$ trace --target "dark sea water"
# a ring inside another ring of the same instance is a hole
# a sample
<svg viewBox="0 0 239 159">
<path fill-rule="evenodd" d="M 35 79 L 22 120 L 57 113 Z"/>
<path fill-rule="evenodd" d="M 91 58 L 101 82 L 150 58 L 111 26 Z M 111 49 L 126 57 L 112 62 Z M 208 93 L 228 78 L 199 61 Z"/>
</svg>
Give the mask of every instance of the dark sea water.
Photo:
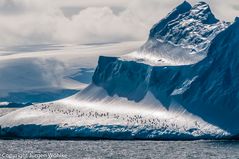
<svg viewBox="0 0 239 159">
<path fill-rule="evenodd" d="M 8 159 L 9 158 L 13 159 L 15 158 L 19 159 L 24 158 L 38 158 L 46 159 L 44 158 L 77 159 L 112 158 L 112 159 L 131 158 L 133 159 L 138 158 L 150 158 L 171 159 L 177 158 L 181 159 L 186 158 L 198 158 L 203 159 L 214 158 L 216 159 L 221 158 L 228 159 L 226 158 L 234 159 L 239 158 L 239 141 L 106 141 L 108 140 L 100 141 L 102 140 L 94 141 L 67 141 L 45 140 L 0 140 L 0 158 Z"/>
</svg>

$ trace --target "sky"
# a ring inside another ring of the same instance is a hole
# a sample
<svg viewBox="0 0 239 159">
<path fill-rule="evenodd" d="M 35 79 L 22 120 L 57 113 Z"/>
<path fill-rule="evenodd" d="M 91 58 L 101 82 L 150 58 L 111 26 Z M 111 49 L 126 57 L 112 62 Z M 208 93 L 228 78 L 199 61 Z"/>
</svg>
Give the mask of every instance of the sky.
<svg viewBox="0 0 239 159">
<path fill-rule="evenodd" d="M 127 41 L 141 41 L 147 39 L 150 28 L 162 18 L 166 16 L 170 11 L 184 0 L 0 0 L 0 46 L 30 45 L 39 44 L 54 44 L 58 43 L 69 44 L 109 43 Z M 233 21 L 235 16 L 239 16 L 239 4 L 238 0 L 204 0 L 209 3 L 213 12 L 217 18 L 227 21 Z M 188 0 L 193 6 L 198 0 Z"/>
</svg>

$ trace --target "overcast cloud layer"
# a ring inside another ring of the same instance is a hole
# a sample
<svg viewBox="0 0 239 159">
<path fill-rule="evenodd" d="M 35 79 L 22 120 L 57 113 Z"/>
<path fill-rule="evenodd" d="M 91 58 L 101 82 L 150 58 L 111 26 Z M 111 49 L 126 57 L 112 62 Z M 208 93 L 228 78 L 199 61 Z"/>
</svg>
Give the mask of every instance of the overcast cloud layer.
<svg viewBox="0 0 239 159">
<path fill-rule="evenodd" d="M 148 35 L 149 30 L 153 24 L 160 20 L 163 17 L 183 0 L 0 0 L 0 45 L 23 45 L 49 43 L 75 43 L 79 44 L 94 43 L 105 43 L 138 40 L 146 40 Z M 233 21 L 235 16 L 239 15 L 239 7 L 238 0 L 210 0 L 210 5 L 217 18 L 228 21 Z M 188 0 L 193 4 L 195 4 L 196 0 Z"/>
</svg>

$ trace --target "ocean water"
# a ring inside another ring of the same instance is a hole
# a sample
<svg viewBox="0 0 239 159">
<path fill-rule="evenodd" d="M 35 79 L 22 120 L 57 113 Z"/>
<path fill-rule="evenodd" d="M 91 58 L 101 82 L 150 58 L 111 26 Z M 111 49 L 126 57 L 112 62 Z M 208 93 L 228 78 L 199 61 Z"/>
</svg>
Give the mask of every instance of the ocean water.
<svg viewBox="0 0 239 159">
<path fill-rule="evenodd" d="M 52 140 L 0 140 L 0 158 L 8 159 L 9 158 L 13 159 L 30 158 L 38 158 L 46 159 L 44 158 L 75 159 L 93 159 L 110 158 L 114 159 L 129 158 L 135 159 L 140 158 L 144 159 L 147 158 L 173 159 L 178 158 L 180 159 L 187 158 L 189 159 L 194 158 L 206 159 L 211 158 L 219 159 L 217 158 L 228 159 L 226 158 L 234 159 L 239 158 L 239 141 L 205 141 L 201 140 L 197 141 L 110 141 L 106 140 L 90 141 L 85 140 L 83 141 L 70 141 L 62 140 L 64 141 Z"/>
</svg>

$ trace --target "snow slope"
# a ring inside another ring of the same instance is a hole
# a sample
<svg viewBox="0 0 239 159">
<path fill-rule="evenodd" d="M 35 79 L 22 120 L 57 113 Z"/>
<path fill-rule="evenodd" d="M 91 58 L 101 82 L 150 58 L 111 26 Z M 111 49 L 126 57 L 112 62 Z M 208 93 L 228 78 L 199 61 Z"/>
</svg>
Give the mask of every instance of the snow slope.
<svg viewBox="0 0 239 159">
<path fill-rule="evenodd" d="M 192 7 L 185 1 L 164 19 L 154 26 L 150 33 L 148 41 L 136 52 L 136 56 L 111 57 L 101 56 L 92 79 L 92 83 L 80 92 L 68 98 L 50 103 L 38 104 L 23 108 L 0 117 L 1 136 L 26 137 L 32 138 L 37 137 L 63 138 L 61 137 L 80 138 L 134 139 L 213 139 L 238 138 L 239 132 L 239 126 L 237 119 L 239 114 L 238 103 L 238 70 L 239 22 L 238 18 L 231 24 L 218 21 L 212 14 L 207 4 L 201 2 Z M 195 27 L 185 35 L 184 33 L 188 29 L 183 26 L 191 24 L 183 22 L 191 21 Z M 200 46 L 195 38 L 200 39 Z M 140 54 L 144 55 L 139 58 Z M 153 45 L 149 45 L 152 41 Z"/>
<path fill-rule="evenodd" d="M 1 127 L 0 134 L 3 137 L 40 138 L 68 138 L 101 139 L 158 139 L 169 140 L 198 139 L 225 138 L 230 137 L 229 133 L 217 127 L 212 125 L 193 115 L 187 112 L 183 109 L 168 111 L 149 93 L 144 100 L 139 103 L 132 102 L 120 97 L 109 97 L 103 89 L 99 87 L 91 85 L 90 91 L 88 92 L 81 93 L 70 98 L 50 103 L 39 104 L 23 108 L 8 114 L 0 118 L 0 123 Z M 96 101 L 96 100 L 100 96 L 101 101 Z M 104 100 L 101 99 L 104 95 Z M 92 94 L 94 92 L 98 94 Z"/>
</svg>

